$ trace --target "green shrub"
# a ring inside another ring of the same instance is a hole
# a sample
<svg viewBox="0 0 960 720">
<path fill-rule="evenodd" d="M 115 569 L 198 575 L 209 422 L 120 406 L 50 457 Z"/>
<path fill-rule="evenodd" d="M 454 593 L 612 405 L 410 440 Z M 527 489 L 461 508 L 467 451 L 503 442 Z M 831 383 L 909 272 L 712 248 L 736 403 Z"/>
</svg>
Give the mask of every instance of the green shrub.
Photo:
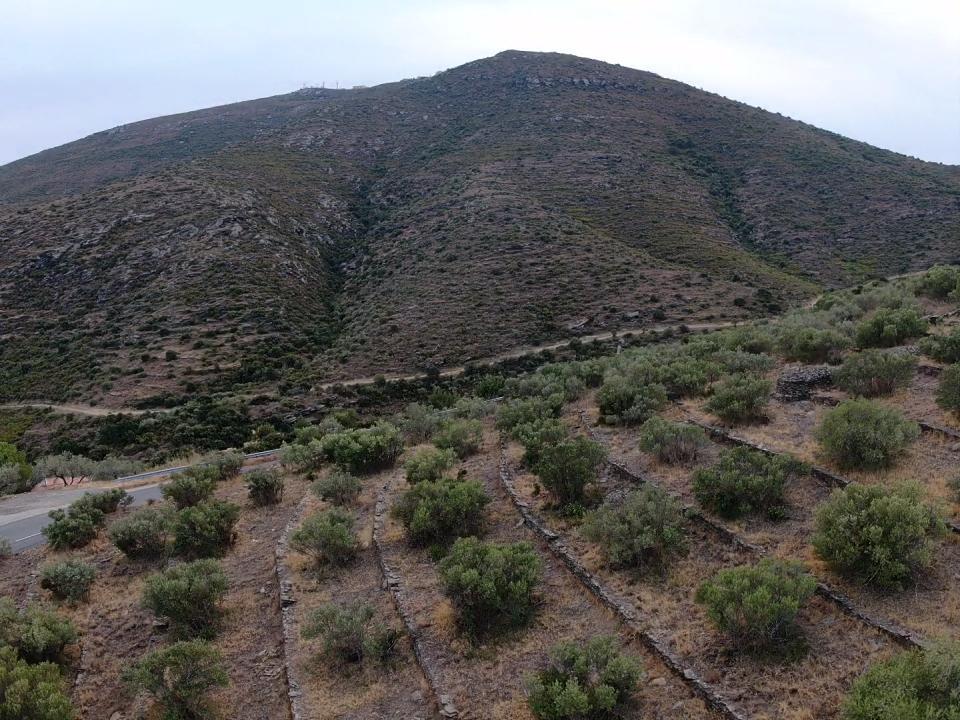
<svg viewBox="0 0 960 720">
<path fill-rule="evenodd" d="M 110 526 L 109 533 L 113 544 L 131 560 L 153 560 L 162 557 L 166 551 L 168 532 L 168 522 L 166 517 L 160 512 L 151 508 L 144 508 L 125 518 L 119 519 Z"/>
<path fill-rule="evenodd" d="M 433 436 L 433 444 L 442 450 L 449 449 L 454 451 L 459 459 L 463 459 L 478 452 L 483 445 L 483 426 L 482 421 L 473 419 L 460 419 L 445 421 Z"/>
<path fill-rule="evenodd" d="M 0 538 L 0 559 L 5 559 L 9 557 L 13 554 L 13 550 L 11 541 L 7 538 Z"/>
<path fill-rule="evenodd" d="M 403 441 L 399 431 L 396 427 L 388 423 L 381 422 L 369 428 L 347 430 L 325 436 L 321 441 L 325 457 L 342 468 L 357 474 L 365 474 L 392 467 L 396 460 L 403 450 Z"/>
<path fill-rule="evenodd" d="M 28 492 L 42 479 L 33 477 L 32 470 L 29 465 L 5 464 L 0 465 L 0 495 L 6 495 Z"/>
<path fill-rule="evenodd" d="M 180 473 L 175 474 L 170 481 L 161 488 L 161 493 L 165 499 L 171 500 L 179 510 L 194 506 L 211 498 L 215 488 L 217 472 L 214 468 L 197 467 L 188 469 Z"/>
<path fill-rule="evenodd" d="M 109 455 L 97 462 L 93 473 L 91 477 L 93 481 L 112 481 L 127 476 L 142 472 L 144 468 L 144 464 L 132 458 Z"/>
<path fill-rule="evenodd" d="M 954 364 L 944 369 L 940 377 L 936 397 L 937 405 L 943 409 L 954 413 L 960 415 L 960 364 Z"/>
<path fill-rule="evenodd" d="M 78 634 L 74 625 L 69 619 L 39 605 L 31 604 L 21 611 L 18 610 L 12 599 L 3 596 L 0 600 L 0 646 L 7 645 L 15 648 L 21 658 L 30 663 L 53 662 L 62 662 L 65 648 L 77 642 Z"/>
<path fill-rule="evenodd" d="M 870 400 L 860 399 L 845 401 L 827 413 L 815 434 L 826 455 L 842 469 L 851 468 L 873 470 L 887 467 L 919 437 L 919 426 L 914 422 L 904 419 L 899 412 Z"/>
<path fill-rule="evenodd" d="M 885 307 L 878 310 L 873 316 L 860 322 L 857 326 L 855 336 L 855 341 L 860 348 L 877 347 L 891 347 L 902 344 L 906 340 L 924 335 L 927 329 L 927 324 L 917 309 L 911 307 L 903 308 L 889 308 Z"/>
<path fill-rule="evenodd" d="M 65 691 L 66 687 L 58 667 L 50 663 L 30 664 L 19 658 L 15 650 L 9 647 L 0 647 L 0 720 L 73 720 L 77 717 Z"/>
<path fill-rule="evenodd" d="M 705 395 L 710 384 L 718 375 L 720 368 L 716 362 L 702 358 L 686 357 L 679 357 L 661 364 L 656 374 L 657 382 L 664 387 L 669 398 L 695 397 Z"/>
<path fill-rule="evenodd" d="M 393 509 L 393 514 L 406 528 L 410 541 L 415 545 L 428 545 L 447 542 L 457 537 L 480 534 L 484 525 L 484 511 L 490 500 L 480 482 L 469 480 L 458 481 L 442 479 L 435 481 L 426 480 L 416 484 L 402 495 Z"/>
<path fill-rule="evenodd" d="M 336 505 L 344 506 L 354 502 L 361 492 L 361 483 L 356 477 L 343 470 L 333 469 L 327 476 L 317 479 L 311 486 L 312 491 L 321 499 Z"/>
<path fill-rule="evenodd" d="M 951 492 L 951 499 L 955 502 L 960 503 L 960 476 L 954 476 L 946 481 L 948 490 Z"/>
<path fill-rule="evenodd" d="M 742 423 L 763 418 L 772 390 L 772 382 L 760 376 L 750 375 L 733 375 L 719 382 L 705 406 L 707 410 L 727 423 Z"/>
<path fill-rule="evenodd" d="M 890 489 L 875 485 L 863 485 L 855 483 L 842 490 L 837 490 L 817 510 L 813 545 L 818 555 L 839 572 L 856 577 L 879 588 L 895 590 L 902 589 L 922 570 L 930 566 L 934 559 L 933 539 L 944 533 L 944 524 L 934 511 L 924 503 L 919 485 L 906 485 Z"/>
<path fill-rule="evenodd" d="M 335 665 L 358 663 L 370 658 L 383 663 L 392 656 L 402 635 L 399 631 L 374 620 L 375 612 L 370 605 L 359 603 L 344 607 L 328 604 L 321 606 L 308 615 L 302 634 L 305 639 L 321 638 L 324 655 Z"/>
<path fill-rule="evenodd" d="M 917 279 L 915 289 L 916 295 L 922 295 L 936 299 L 946 299 L 955 291 L 960 280 L 960 268 L 943 265 L 935 265 Z"/>
<path fill-rule="evenodd" d="M 909 385 L 916 368 L 916 359 L 909 355 L 875 350 L 867 350 L 848 357 L 843 363 L 842 367 L 834 374 L 834 381 L 836 385 L 850 394 L 871 397 L 891 394 L 898 389 Z"/>
<path fill-rule="evenodd" d="M 207 695 L 212 688 L 227 686 L 228 680 L 219 651 L 202 640 L 179 641 L 151 652 L 124 673 L 124 679 L 133 689 L 145 691 L 153 696 L 163 711 L 163 720 L 200 720 L 216 716 L 209 702 Z"/>
<path fill-rule="evenodd" d="M 519 425 L 513 429 L 513 436 L 524 448 L 523 462 L 526 467 L 533 468 L 541 461 L 543 448 L 565 441 L 569 435 L 568 427 L 560 420 L 555 418 L 544 418 L 536 421 Z"/>
<path fill-rule="evenodd" d="M 144 605 L 156 615 L 169 620 L 171 632 L 177 637 L 210 639 L 216 635 L 220 628 L 222 615 L 220 604 L 226 594 L 228 587 L 227 577 L 220 563 L 212 559 L 204 559 L 174 566 L 162 572 L 147 578 L 143 595 Z"/>
<path fill-rule="evenodd" d="M 65 510 L 59 509 L 48 512 L 51 522 L 41 530 L 50 546 L 56 550 L 84 547 L 95 538 L 99 529 L 105 523 L 105 517 L 103 513 L 95 508 L 85 506 L 78 508 L 72 506 Z"/>
<path fill-rule="evenodd" d="M 248 490 L 248 495 L 254 505 L 263 506 L 277 504 L 282 500 L 284 488 L 284 480 L 282 475 L 277 469 L 259 469 L 249 473 L 246 478 L 246 483 Z"/>
<path fill-rule="evenodd" d="M 774 359 L 766 354 L 759 354 L 747 352 L 740 350 L 720 350 L 712 356 L 714 362 L 720 365 L 723 373 L 730 374 L 740 374 L 744 373 L 763 374 L 771 370 L 775 365 Z"/>
<path fill-rule="evenodd" d="M 428 442 L 441 424 L 442 416 L 434 408 L 415 403 L 408 404 L 399 420 L 400 426 L 404 434 L 410 442 L 416 444 Z"/>
<path fill-rule="evenodd" d="M 490 400 L 478 397 L 464 397 L 458 399 L 452 409 L 452 414 L 454 418 L 480 420 L 492 414 L 496 404 Z"/>
<path fill-rule="evenodd" d="M 557 395 L 546 398 L 537 397 L 509 400 L 502 403 L 497 413 L 496 428 L 509 434 L 518 426 L 537 422 L 543 419 L 558 417 L 562 409 L 563 403 L 562 397 Z"/>
<path fill-rule="evenodd" d="M 173 518 L 172 528 L 174 538 L 173 550 L 176 555 L 189 558 L 221 557 L 235 541 L 234 527 L 239 518 L 240 510 L 239 506 L 228 502 L 213 501 L 180 510 Z"/>
<path fill-rule="evenodd" d="M 548 666 L 528 682 L 528 700 L 533 715 L 540 720 L 583 720 L 619 717 L 618 710 L 624 707 L 644 674 L 639 661 L 616 651 L 612 637 L 593 637 L 583 646 L 570 642 L 563 642 L 553 648 Z"/>
<path fill-rule="evenodd" d="M 670 464 L 692 464 L 698 459 L 702 451 L 708 444 L 707 437 L 701 428 L 685 423 L 672 422 L 659 417 L 652 417 L 640 429 L 640 447 L 643 451 L 653 454 L 662 462 Z"/>
<path fill-rule="evenodd" d="M 799 463 L 793 459 L 785 456 L 770 456 L 759 451 L 743 447 L 735 447 L 721 452 L 718 462 L 709 468 L 698 469 L 693 476 L 693 490 L 696 497 L 703 506 L 726 518 L 734 518 L 753 513 L 763 514 L 772 519 L 782 518 L 785 511 L 784 491 L 786 483 L 791 475 L 799 470 Z"/>
<path fill-rule="evenodd" d="M 955 363 L 960 362 L 960 326 L 946 335 L 933 334 L 920 339 L 919 346 L 922 353 L 938 361 L 946 363 Z"/>
<path fill-rule="evenodd" d="M 46 565 L 41 569 L 41 587 L 51 591 L 56 598 L 74 603 L 87 599 L 96 574 L 95 569 L 89 564 L 79 560 L 66 560 Z"/>
<path fill-rule="evenodd" d="M 279 455 L 280 464 L 297 472 L 312 472 L 319 469 L 322 465 L 324 460 L 324 449 L 320 439 L 315 439 L 303 444 L 282 445 Z"/>
<path fill-rule="evenodd" d="M 710 620 L 737 645 L 748 650 L 770 650 L 775 649 L 796 638 L 798 631 L 794 621 L 802 606 L 814 593 L 817 583 L 800 564 L 765 558 L 754 565 L 723 569 L 698 589 L 695 600 L 705 606 Z"/>
<path fill-rule="evenodd" d="M 925 650 L 905 652 L 877 663 L 856 679 L 843 706 L 842 720 L 956 720 L 960 715 L 960 643 L 954 640 L 938 642 Z"/>
<path fill-rule="evenodd" d="M 452 448 L 442 449 L 431 447 L 425 447 L 417 450 L 405 461 L 404 466 L 407 482 L 413 484 L 425 481 L 436 481 L 442 478 L 445 472 L 454 466 L 457 460 L 457 454 Z"/>
<path fill-rule="evenodd" d="M 562 508 L 572 503 L 583 502 L 585 486 L 596 479 L 598 468 L 605 458 L 605 451 L 601 445 L 584 437 L 576 437 L 542 448 L 540 460 L 536 467 L 536 472 L 543 484 L 553 495 L 558 506 Z"/>
<path fill-rule="evenodd" d="M 85 512 L 92 510 L 94 515 L 98 512 L 104 514 L 111 514 L 115 512 L 121 507 L 127 507 L 133 502 L 133 498 L 123 488 L 114 488 L 106 491 L 93 493 L 88 491 L 80 498 L 73 502 L 71 506 L 74 510 Z"/>
<path fill-rule="evenodd" d="M 213 470 L 213 476 L 216 481 L 224 481 L 235 477 L 239 474 L 244 463 L 244 457 L 241 453 L 234 451 L 220 451 L 222 452 L 211 453 L 200 460 L 205 467 Z"/>
<path fill-rule="evenodd" d="M 667 404 L 667 394 L 664 386 L 656 383 L 639 384 L 619 375 L 613 375 L 606 379 L 597 394 L 597 400 L 603 422 L 610 424 L 620 424 L 629 425 L 643 423 Z"/>
<path fill-rule="evenodd" d="M 806 363 L 834 363 L 839 361 L 842 353 L 850 344 L 849 339 L 839 331 L 831 328 L 820 328 L 808 326 L 785 326 L 779 331 L 778 348 L 781 355 L 785 360 Z"/>
<path fill-rule="evenodd" d="M 584 536 L 599 545 L 608 562 L 614 567 L 631 568 L 644 572 L 651 570 L 663 571 L 671 558 L 685 552 L 684 521 L 680 505 L 659 487 L 647 486 L 639 490 L 631 491 L 624 498 L 609 502 L 587 515 L 583 527 Z"/>
<path fill-rule="evenodd" d="M 444 590 L 457 612 L 460 623 L 474 637 L 525 624 L 532 617 L 535 604 L 534 592 L 541 576 L 541 562 L 533 546 L 525 542 L 504 545 L 484 543 L 473 537 L 459 538 L 453 545 L 448 555 L 440 562 L 439 571 Z"/>
<path fill-rule="evenodd" d="M 291 537 L 290 545 L 296 550 L 313 557 L 318 567 L 328 565 L 341 566 L 351 563 L 359 549 L 354 530 L 354 517 L 343 509 L 335 507 L 317 512 L 307 517 Z"/>
<path fill-rule="evenodd" d="M 476 380 L 473 392 L 479 397 L 487 399 L 492 399 L 496 398 L 502 394 L 505 383 L 505 379 L 502 375 L 494 373 L 485 373 Z"/>
</svg>

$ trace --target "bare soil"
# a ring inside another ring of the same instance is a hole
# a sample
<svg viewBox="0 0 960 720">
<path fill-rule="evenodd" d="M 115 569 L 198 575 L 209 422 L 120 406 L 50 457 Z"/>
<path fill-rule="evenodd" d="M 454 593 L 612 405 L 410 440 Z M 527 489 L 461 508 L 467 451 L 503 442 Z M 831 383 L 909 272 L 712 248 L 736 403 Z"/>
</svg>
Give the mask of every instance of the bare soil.
<svg viewBox="0 0 960 720">
<path fill-rule="evenodd" d="M 738 548 L 704 526 L 691 520 L 687 528 L 688 549 L 686 555 L 672 562 L 664 576 L 642 576 L 608 567 L 598 547 L 583 538 L 577 525 L 550 514 L 547 493 L 535 493 L 536 478 L 519 466 L 520 448 L 512 444 L 510 454 L 517 485 L 524 497 L 564 540 L 591 572 L 618 596 L 631 600 L 650 632 L 668 644 L 684 661 L 712 684 L 719 694 L 749 717 L 800 720 L 836 717 L 842 699 L 854 679 L 871 663 L 890 655 L 896 648 L 886 636 L 838 611 L 836 607 L 817 596 L 810 600 L 797 619 L 808 651 L 797 661 L 760 658 L 732 650 L 730 642 L 713 628 L 702 608 L 693 601 L 698 586 L 720 569 L 754 562 L 753 554 Z M 604 472 L 599 483 L 604 495 L 629 490 L 632 484 Z"/>
<path fill-rule="evenodd" d="M 367 720 L 423 720 L 437 716 L 435 705 L 425 680 L 413 656 L 409 638 L 404 634 L 396 657 L 386 665 L 367 663 L 361 667 L 335 667 L 321 656 L 321 639 L 304 640 L 298 631 L 294 663 L 297 667 L 304 711 L 310 719 Z M 293 551 L 287 561 L 292 572 L 293 594 L 296 601 L 295 619 L 298 629 L 302 627 L 312 611 L 327 603 L 342 605 L 365 603 L 375 608 L 379 622 L 403 630 L 389 591 L 385 590 L 372 538 L 373 516 L 377 493 L 385 478 L 382 473 L 364 479 L 362 493 L 352 507 L 357 517 L 356 527 L 362 548 L 355 562 L 344 568 L 318 570 L 310 558 Z M 311 494 L 307 499 L 302 518 L 329 506 Z"/>
<path fill-rule="evenodd" d="M 441 685 L 453 698 L 462 718 L 488 718 L 492 720 L 531 719 L 524 692 L 525 678 L 542 667 L 552 646 L 561 640 L 585 640 L 602 634 L 617 637 L 626 651 L 642 659 L 648 675 L 626 717 L 635 718 L 702 718 L 715 717 L 690 690 L 586 592 L 562 565 L 521 523 L 518 515 L 501 488 L 498 477 L 498 453 L 495 434 L 488 430 L 483 451 L 462 463 L 468 477 L 483 481 L 492 500 L 488 513 L 489 523 L 485 540 L 497 542 L 533 541 L 543 563 L 543 578 L 538 610 L 530 626 L 480 646 L 471 645 L 457 629 L 454 611 L 441 590 L 437 570 L 427 551 L 411 547 L 405 540 L 403 528 L 391 519 L 387 527 L 385 550 L 392 566 L 399 570 L 410 597 L 417 605 L 412 609 L 424 638 L 425 655 L 437 667 Z M 396 496 L 406 485 L 401 472 L 397 472 L 392 488 Z"/>
</svg>

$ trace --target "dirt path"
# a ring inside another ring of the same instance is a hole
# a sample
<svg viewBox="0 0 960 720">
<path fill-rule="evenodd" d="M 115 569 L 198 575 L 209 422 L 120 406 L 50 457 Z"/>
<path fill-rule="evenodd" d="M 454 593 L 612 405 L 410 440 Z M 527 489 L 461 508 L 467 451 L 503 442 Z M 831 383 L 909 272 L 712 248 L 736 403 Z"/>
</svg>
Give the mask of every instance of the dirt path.
<svg viewBox="0 0 960 720">
<path fill-rule="evenodd" d="M 114 408 L 81 404 L 60 404 L 39 400 L 35 401 L 12 402 L 0 404 L 0 409 L 34 408 L 47 409 L 59 414 L 78 415 L 97 417 L 101 417 L 113 414 L 141 415 L 150 412 L 170 412 L 165 408 L 159 408 L 151 411 L 146 410 L 120 407 Z"/>
<path fill-rule="evenodd" d="M 624 328 L 587 335 L 535 346 L 525 346 L 497 355 L 471 362 L 472 366 L 487 366 L 513 359 L 570 346 L 574 342 L 588 343 L 594 341 L 603 341 L 630 334 L 638 334 L 648 332 L 662 333 L 685 327 L 695 332 L 732 327 L 747 321 L 730 321 L 709 323 L 679 323 L 675 324 Z M 381 376 L 388 382 L 424 380 L 429 376 L 425 372 L 402 375 L 375 375 L 321 383 L 318 388 L 328 389 L 338 386 L 352 386 L 373 384 Z M 459 365 L 442 368 L 439 372 L 440 377 L 456 377 L 466 372 L 466 366 Z"/>
</svg>

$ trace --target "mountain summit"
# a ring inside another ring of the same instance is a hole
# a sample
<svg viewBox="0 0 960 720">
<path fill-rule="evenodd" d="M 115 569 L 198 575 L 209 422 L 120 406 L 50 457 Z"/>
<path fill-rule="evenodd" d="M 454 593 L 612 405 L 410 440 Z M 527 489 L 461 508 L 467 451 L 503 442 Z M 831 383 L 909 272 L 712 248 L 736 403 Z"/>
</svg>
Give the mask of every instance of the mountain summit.
<svg viewBox="0 0 960 720">
<path fill-rule="evenodd" d="M 645 72 L 567 55 L 509 51 L 424 78 L 353 90 L 314 89 L 125 125 L 0 167 L 0 304 L 3 329 L 0 370 L 7 398 L 86 399 L 108 404 L 252 387 L 304 392 L 319 381 L 455 363 L 582 331 L 766 315 L 802 301 L 820 288 L 960 259 L 960 169 L 898 155 Z"/>
</svg>

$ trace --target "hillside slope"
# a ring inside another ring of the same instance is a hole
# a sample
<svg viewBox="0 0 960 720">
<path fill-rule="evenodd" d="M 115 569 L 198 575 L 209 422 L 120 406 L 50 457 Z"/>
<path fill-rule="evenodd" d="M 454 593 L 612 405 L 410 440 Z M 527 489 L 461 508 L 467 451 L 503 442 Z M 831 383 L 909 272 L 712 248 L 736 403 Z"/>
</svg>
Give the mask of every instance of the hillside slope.
<svg viewBox="0 0 960 720">
<path fill-rule="evenodd" d="M 304 393 L 321 380 L 455 363 L 582 330 L 763 315 L 799 302 L 821 285 L 835 286 L 960 258 L 960 168 L 925 163 L 878 149 L 647 73 L 571 56 L 510 51 L 426 78 L 349 91 L 312 90 L 124 126 L 0 167 L 0 323 L 0 376 L 3 398 L 82 399 L 118 404 L 189 393 L 281 388 L 287 393 Z"/>
</svg>

